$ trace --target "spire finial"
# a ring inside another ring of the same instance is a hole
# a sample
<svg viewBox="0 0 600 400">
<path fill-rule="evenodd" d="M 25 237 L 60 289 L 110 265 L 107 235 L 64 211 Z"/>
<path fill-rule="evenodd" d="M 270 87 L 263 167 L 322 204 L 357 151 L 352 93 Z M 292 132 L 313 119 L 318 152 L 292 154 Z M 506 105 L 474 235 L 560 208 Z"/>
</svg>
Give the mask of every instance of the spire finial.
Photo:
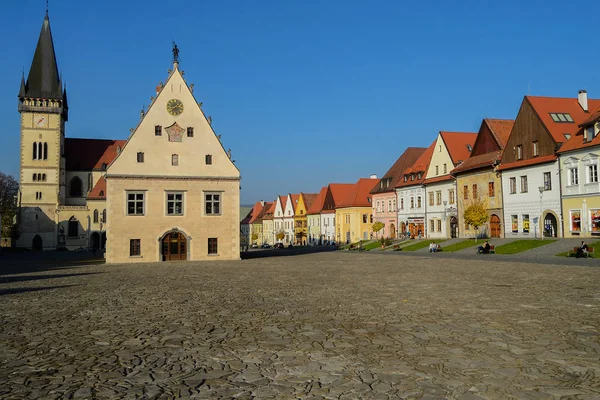
<svg viewBox="0 0 600 400">
<path fill-rule="evenodd" d="M 47 19 L 48 17 L 48 12 L 49 8 L 48 4 L 48 0 L 46 0 L 46 13 L 45 15 Z"/>
</svg>

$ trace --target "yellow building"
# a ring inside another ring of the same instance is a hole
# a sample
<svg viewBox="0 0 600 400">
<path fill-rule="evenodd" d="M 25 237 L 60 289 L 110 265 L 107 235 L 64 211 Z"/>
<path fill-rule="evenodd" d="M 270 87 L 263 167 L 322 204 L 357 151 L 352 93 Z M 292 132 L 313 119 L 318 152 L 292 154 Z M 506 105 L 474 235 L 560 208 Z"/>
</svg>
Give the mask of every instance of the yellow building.
<svg viewBox="0 0 600 400">
<path fill-rule="evenodd" d="M 501 175 L 496 169 L 513 126 L 515 120 L 484 119 L 481 125 L 470 156 L 450 172 L 456 179 L 456 194 L 458 206 L 458 214 L 451 217 L 451 224 L 456 221 L 458 227 L 453 229 L 459 232 L 459 238 L 471 238 L 478 234 L 494 238 L 504 237 L 505 227 L 501 226 L 504 219 Z M 477 230 L 465 223 L 464 212 L 474 201 L 480 201 L 485 207 L 489 216 L 488 222 Z"/>
<path fill-rule="evenodd" d="M 158 86 L 156 96 L 120 153 L 107 170 L 107 210 L 111 225 L 107 238 L 106 262 L 138 262 L 180 260 L 239 259 L 239 171 L 215 134 L 179 69 L 178 51 L 175 45 L 173 67 L 164 85 Z"/>
<path fill-rule="evenodd" d="M 312 194 L 300 193 L 298 198 L 298 202 L 295 209 L 294 220 L 294 225 L 295 243 L 299 245 L 305 245 L 307 242 L 308 236 L 307 211 L 311 206 L 318 194 Z"/>
<path fill-rule="evenodd" d="M 353 243 L 358 241 L 371 239 L 372 235 L 372 225 L 373 221 L 371 191 L 379 181 L 376 177 L 370 178 L 362 178 L 355 184 L 349 187 L 343 197 L 343 200 L 337 205 L 335 210 L 336 218 L 336 239 L 338 243 Z"/>
</svg>

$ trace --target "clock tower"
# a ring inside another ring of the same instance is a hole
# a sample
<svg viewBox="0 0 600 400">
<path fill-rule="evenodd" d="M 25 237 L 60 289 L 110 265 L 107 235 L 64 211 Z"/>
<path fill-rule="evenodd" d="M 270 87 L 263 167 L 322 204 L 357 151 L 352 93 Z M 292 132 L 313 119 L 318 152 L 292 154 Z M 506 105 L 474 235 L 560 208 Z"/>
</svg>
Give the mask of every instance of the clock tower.
<svg viewBox="0 0 600 400">
<path fill-rule="evenodd" d="M 68 115 L 67 95 L 59 74 L 47 11 L 46 13 L 27 79 L 23 75 L 18 96 L 18 109 L 21 118 L 20 169 L 20 185 L 17 246 L 36 250 L 53 249 L 59 245 L 58 240 L 59 235 L 56 212 L 60 204 L 64 203 L 65 188 L 64 130 Z"/>
</svg>

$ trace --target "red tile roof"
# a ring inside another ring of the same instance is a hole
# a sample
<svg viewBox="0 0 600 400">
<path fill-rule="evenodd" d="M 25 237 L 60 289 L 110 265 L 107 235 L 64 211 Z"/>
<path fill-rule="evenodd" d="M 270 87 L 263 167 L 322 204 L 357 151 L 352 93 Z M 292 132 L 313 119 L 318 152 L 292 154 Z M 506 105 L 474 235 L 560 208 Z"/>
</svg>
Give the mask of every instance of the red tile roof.
<svg viewBox="0 0 600 400">
<path fill-rule="evenodd" d="M 260 214 L 264 206 L 261 202 L 256 202 L 251 211 L 252 215 L 252 216 L 249 222 L 251 224 L 261 222 L 259 219 Z"/>
<path fill-rule="evenodd" d="M 455 179 L 449 174 L 445 174 L 447 175 L 438 176 L 431 178 L 429 178 L 423 181 L 423 184 L 429 184 L 446 181 L 447 181 Z"/>
<path fill-rule="evenodd" d="M 353 189 L 355 184 L 328 184 L 328 191 L 331 195 L 333 202 L 332 208 L 324 209 L 320 213 L 335 213 L 335 208 L 338 208 L 340 203 L 345 199 Z M 329 204 L 324 204 L 324 206 L 329 206 Z"/>
<path fill-rule="evenodd" d="M 296 213 L 296 210 L 300 195 L 299 193 L 297 194 L 290 194 L 292 207 L 293 215 L 297 214 Z"/>
<path fill-rule="evenodd" d="M 464 161 L 469 157 L 474 143 L 478 133 L 462 132 L 449 132 L 441 131 L 440 134 L 455 166 Z"/>
<path fill-rule="evenodd" d="M 66 169 L 72 171 L 81 171 L 102 170 L 103 164 L 109 165 L 116 158 L 117 154 L 118 148 L 123 148 L 126 142 L 125 140 L 84 139 L 78 138 L 65 138 L 65 147 Z"/>
<path fill-rule="evenodd" d="M 106 181 L 105 177 L 101 177 L 90 192 L 88 193 L 87 198 L 89 200 L 105 200 L 106 198 Z"/>
<path fill-rule="evenodd" d="M 526 96 L 525 98 L 530 104 L 557 143 L 563 143 L 567 141 L 564 134 L 574 136 L 579 129 L 578 125 L 589 119 L 591 114 L 583 110 L 580 105 L 577 98 L 562 98 L 546 97 Z M 554 122 L 549 113 L 569 113 L 575 123 Z M 588 99 L 588 110 L 596 110 L 600 105 L 600 100 L 596 99 Z"/>
<path fill-rule="evenodd" d="M 327 191 L 327 187 L 322 187 L 322 188 L 315 198 L 310 207 L 309 209 L 308 207 L 307 214 L 315 215 L 313 214 L 319 214 L 323 208 L 326 195 Z"/>
<path fill-rule="evenodd" d="M 410 186 L 422 183 L 425 178 L 426 173 L 430 163 L 437 140 L 434 140 L 430 146 L 427 149 L 417 160 L 414 164 L 405 170 L 401 176 L 401 179 L 398 180 L 395 186 L 396 188 L 401 187 Z M 407 182 L 404 181 L 404 176 L 408 176 L 412 174 L 416 174 L 420 172 L 422 173 L 421 179 L 410 180 L 410 176 Z"/>
<path fill-rule="evenodd" d="M 265 213 L 263 217 L 263 221 L 266 220 L 272 220 L 275 211 L 276 205 L 276 200 L 275 200 L 272 202 L 266 203 L 270 205 L 269 206 Z"/>
<path fill-rule="evenodd" d="M 301 193 L 299 194 L 303 197 L 303 201 L 305 206 L 306 211 L 308 211 L 314 202 L 318 195 L 317 193 Z"/>
<path fill-rule="evenodd" d="M 555 155 L 548 155 L 546 156 L 536 157 L 529 159 L 521 160 L 507 164 L 501 164 L 498 168 L 499 171 L 513 169 L 533 165 L 545 163 L 555 161 L 558 157 Z"/>
<path fill-rule="evenodd" d="M 376 179 L 366 178 L 360 178 L 357 182 L 339 204 L 336 208 L 357 207 L 372 207 L 371 198 L 370 192 L 376 184 L 380 181 Z"/>
<path fill-rule="evenodd" d="M 591 141 L 584 141 L 584 129 L 589 126 L 594 124 L 596 121 L 600 120 L 600 106 L 590 115 L 590 117 L 580 125 L 579 131 L 563 144 L 558 151 L 558 153 L 564 153 L 569 151 L 581 149 L 589 147 L 596 146 L 600 145 L 600 134 L 596 135 Z"/>
<path fill-rule="evenodd" d="M 498 144 L 501 148 L 505 147 L 515 122 L 514 120 L 500 119 L 495 119 L 485 118 L 484 120 L 488 126 L 490 130 L 494 136 Z"/>
<path fill-rule="evenodd" d="M 403 171 L 407 168 L 414 164 L 417 160 L 427 149 L 418 147 L 408 147 L 379 181 L 370 193 L 372 194 L 383 193 L 395 191 L 393 190 L 398 180 L 401 179 Z M 389 186 L 385 184 L 388 179 L 390 180 Z M 381 182 L 384 183 L 382 188 Z"/>
<path fill-rule="evenodd" d="M 252 217 L 252 213 L 253 209 L 251 208 L 249 212 L 247 214 L 240 222 L 240 224 L 250 224 L 250 221 Z"/>
<path fill-rule="evenodd" d="M 496 151 L 470 157 L 465 161 L 451 171 L 449 172 L 453 175 L 456 175 L 458 173 L 474 170 L 487 167 L 492 167 L 495 162 L 500 160 L 501 155 L 501 151 Z"/>
</svg>

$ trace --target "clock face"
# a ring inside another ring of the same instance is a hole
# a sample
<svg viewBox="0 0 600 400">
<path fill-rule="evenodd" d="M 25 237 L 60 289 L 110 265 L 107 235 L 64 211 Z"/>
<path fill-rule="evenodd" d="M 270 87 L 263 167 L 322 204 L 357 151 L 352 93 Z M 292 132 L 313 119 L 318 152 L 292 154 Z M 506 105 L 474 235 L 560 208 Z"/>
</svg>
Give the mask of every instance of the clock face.
<svg viewBox="0 0 600 400">
<path fill-rule="evenodd" d="M 172 99 L 168 101 L 166 106 L 167 110 L 170 114 L 175 116 L 180 115 L 183 111 L 183 104 L 180 100 L 176 99 Z"/>
<path fill-rule="evenodd" d="M 34 117 L 34 123 L 36 127 L 45 127 L 47 124 L 47 118 L 44 116 L 38 115 Z"/>
</svg>

